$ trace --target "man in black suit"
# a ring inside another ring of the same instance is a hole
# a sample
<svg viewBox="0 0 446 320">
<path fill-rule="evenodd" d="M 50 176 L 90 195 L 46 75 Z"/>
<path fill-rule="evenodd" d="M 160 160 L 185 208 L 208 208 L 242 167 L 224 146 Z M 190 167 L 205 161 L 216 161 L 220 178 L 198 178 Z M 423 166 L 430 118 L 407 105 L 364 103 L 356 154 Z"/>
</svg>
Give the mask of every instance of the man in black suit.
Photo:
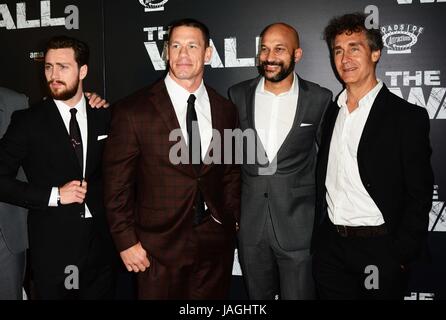
<svg viewBox="0 0 446 320">
<path fill-rule="evenodd" d="M 36 298 L 45 299 L 89 299 L 112 298 L 114 291 L 114 248 L 108 230 L 103 206 L 101 164 L 103 146 L 108 130 L 110 117 L 108 109 L 97 109 L 87 108 L 82 83 L 87 74 L 89 50 L 86 44 L 76 39 L 62 36 L 50 40 L 45 51 L 45 75 L 51 97 L 39 105 L 14 113 L 7 131 L 0 141 L 0 201 L 29 208 L 28 221 L 32 277 L 34 282 Z M 21 165 L 24 170 L 29 182 L 22 182 L 16 179 L 17 170 Z"/>
<path fill-rule="evenodd" d="M 403 299 L 409 266 L 426 248 L 428 221 L 433 189 L 433 175 L 430 162 L 431 150 L 429 138 L 429 118 L 425 109 L 408 103 L 391 93 L 376 76 L 375 71 L 383 46 L 379 30 L 365 28 L 365 15 L 358 13 L 334 18 L 325 29 L 325 38 L 329 46 L 338 75 L 345 85 L 345 89 L 327 111 L 324 119 L 317 171 L 317 212 L 313 242 L 314 254 L 313 270 L 319 295 L 323 299 Z"/>
</svg>

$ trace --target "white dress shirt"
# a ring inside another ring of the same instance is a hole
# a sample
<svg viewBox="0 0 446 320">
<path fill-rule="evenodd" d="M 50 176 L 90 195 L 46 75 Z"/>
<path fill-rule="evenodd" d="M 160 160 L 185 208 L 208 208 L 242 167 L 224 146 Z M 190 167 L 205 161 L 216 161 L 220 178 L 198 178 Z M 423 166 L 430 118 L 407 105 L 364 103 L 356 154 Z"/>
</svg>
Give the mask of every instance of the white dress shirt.
<svg viewBox="0 0 446 320">
<path fill-rule="evenodd" d="M 298 95 L 298 77 L 293 73 L 294 76 L 292 85 L 289 91 L 277 95 L 265 90 L 264 85 L 265 81 L 264 76 L 258 83 L 255 94 L 255 128 L 265 150 L 269 161 L 272 162 L 291 129 L 294 121 L 297 107 Z"/>
<path fill-rule="evenodd" d="M 357 159 L 358 146 L 361 138 L 364 127 L 375 99 L 383 85 L 382 81 L 378 79 L 378 84 L 359 101 L 357 108 L 350 113 L 347 106 L 347 92 L 345 89 L 340 95 L 337 102 L 340 109 L 336 121 L 331 141 L 328 162 L 326 181 L 325 182 L 327 191 L 326 198 L 328 205 L 328 214 L 331 221 L 336 225 L 357 226 L 375 226 L 383 224 L 384 220 L 381 212 L 365 188 L 361 180 Z"/>
<path fill-rule="evenodd" d="M 88 130 L 88 126 L 86 108 L 86 101 L 84 95 L 80 100 L 73 108 L 77 108 L 76 118 L 77 122 L 78 122 L 81 134 L 83 150 L 83 177 L 85 177 L 85 173 L 87 154 Z M 54 101 L 61 116 L 68 134 L 69 134 L 69 124 L 71 117 L 70 111 L 71 107 L 67 105 L 61 100 L 54 100 Z M 53 186 L 50 197 L 49 206 L 57 206 L 57 194 L 58 188 Z M 85 218 L 91 218 L 92 216 L 89 209 L 87 205 L 85 205 Z"/>
<path fill-rule="evenodd" d="M 191 93 L 174 81 L 168 73 L 164 81 L 178 120 L 183 136 L 187 145 L 188 139 L 186 120 L 187 110 L 187 101 L 190 95 L 194 94 L 196 98 L 195 103 L 195 107 L 200 135 L 201 151 L 201 157 L 204 159 L 212 138 L 212 122 L 210 104 L 209 98 L 205 87 L 203 81 L 201 83 L 199 87 L 195 92 Z"/>
</svg>

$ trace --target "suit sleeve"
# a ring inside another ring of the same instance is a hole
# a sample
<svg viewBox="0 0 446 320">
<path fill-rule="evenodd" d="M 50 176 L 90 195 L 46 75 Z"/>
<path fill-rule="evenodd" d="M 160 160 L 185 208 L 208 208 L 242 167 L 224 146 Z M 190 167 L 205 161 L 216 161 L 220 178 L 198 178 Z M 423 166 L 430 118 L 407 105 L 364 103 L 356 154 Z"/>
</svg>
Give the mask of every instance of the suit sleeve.
<svg viewBox="0 0 446 320">
<path fill-rule="evenodd" d="M 429 138 L 430 123 L 426 109 L 409 110 L 407 120 L 404 124 L 404 128 L 402 136 L 402 145 L 404 176 L 404 181 L 406 192 L 405 207 L 404 214 L 396 235 L 395 244 L 397 253 L 402 263 L 408 262 L 417 256 L 427 237 L 429 218 L 429 214 L 432 204 L 432 200 L 434 179 L 430 159 L 432 153 Z M 420 110 L 422 112 L 414 112 Z"/>
<path fill-rule="evenodd" d="M 46 188 L 21 181 L 16 178 L 19 167 L 23 164 L 28 155 L 28 134 L 27 115 L 26 111 L 15 111 L 12 116 L 10 124 L 4 136 L 0 141 L 0 201 L 31 209 L 42 209 L 48 206 L 48 202 L 50 194 L 51 187 Z"/>
<path fill-rule="evenodd" d="M 232 143 L 232 152 L 233 158 L 231 164 L 226 164 L 225 172 L 223 180 L 224 188 L 224 206 L 225 210 L 228 214 L 232 214 L 237 224 L 240 220 L 240 212 L 241 190 L 241 186 L 240 165 L 236 164 L 235 157 L 236 154 L 235 149 L 235 145 L 236 144 Z M 235 106 L 231 104 L 233 108 L 234 112 L 234 118 L 233 129 L 239 129 L 239 122 L 238 113 Z"/>
<path fill-rule="evenodd" d="M 135 193 L 136 169 L 140 152 L 139 146 L 129 110 L 125 105 L 113 105 L 110 132 L 105 147 L 103 159 L 104 200 L 111 232 L 117 248 L 120 252 L 134 245 L 139 241 L 135 231 Z"/>
</svg>

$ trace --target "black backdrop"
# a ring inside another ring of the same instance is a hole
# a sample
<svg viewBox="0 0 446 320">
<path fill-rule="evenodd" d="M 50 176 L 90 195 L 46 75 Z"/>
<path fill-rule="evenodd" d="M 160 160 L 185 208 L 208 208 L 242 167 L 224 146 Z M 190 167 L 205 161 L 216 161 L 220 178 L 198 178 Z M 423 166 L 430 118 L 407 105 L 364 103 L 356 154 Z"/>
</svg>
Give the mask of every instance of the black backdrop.
<svg viewBox="0 0 446 320">
<path fill-rule="evenodd" d="M 444 198 L 446 187 L 446 173 L 443 164 L 446 158 L 444 145 L 446 141 L 446 46 L 443 33 L 445 29 L 446 0 L 377 0 L 372 3 L 368 0 L 344 0 L 340 1 L 320 0 L 304 1 L 290 0 L 272 1 L 264 0 L 226 1 L 184 0 L 154 0 L 150 1 L 126 0 L 88 0 L 10 1 L 0 0 L 0 85 L 28 94 L 31 102 L 38 101 L 45 93 L 43 87 L 43 66 L 39 57 L 46 40 L 53 35 L 66 34 L 82 39 L 90 45 L 91 53 L 89 72 L 85 85 L 88 90 L 96 91 L 113 102 L 164 75 L 164 63 L 161 58 L 163 43 L 168 24 L 173 20 L 184 17 L 191 17 L 201 20 L 209 26 L 215 52 L 211 65 L 206 68 L 205 81 L 224 95 L 230 85 L 255 76 L 256 39 L 264 26 L 273 22 L 281 21 L 291 24 L 299 30 L 304 56 L 295 69 L 304 78 L 328 87 L 335 95 L 342 89 L 330 65 L 328 51 L 322 39 L 322 30 L 332 16 L 354 11 L 363 11 L 371 3 L 379 10 L 379 24 L 385 27 L 382 31 L 386 45 L 377 71 L 378 75 L 393 91 L 411 102 L 427 108 L 431 119 L 431 139 L 433 150 L 432 162 L 435 174 L 435 187 L 429 237 L 432 253 L 432 264 L 416 266 L 407 299 L 444 299 L 446 295 L 446 284 L 442 272 L 446 267 L 445 249 L 446 243 L 446 228 Z M 60 22 L 64 17 L 74 18 L 64 9 L 73 4 L 78 10 L 78 29 L 69 29 Z M 233 297 L 244 297 L 239 268 L 235 263 Z"/>
</svg>

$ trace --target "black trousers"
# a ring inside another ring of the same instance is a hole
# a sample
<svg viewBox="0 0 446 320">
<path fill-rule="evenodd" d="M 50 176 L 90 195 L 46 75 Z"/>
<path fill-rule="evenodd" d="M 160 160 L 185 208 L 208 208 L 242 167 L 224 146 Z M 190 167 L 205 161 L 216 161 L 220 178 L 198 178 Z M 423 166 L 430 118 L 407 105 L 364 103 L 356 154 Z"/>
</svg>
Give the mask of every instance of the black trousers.
<svg viewBox="0 0 446 320">
<path fill-rule="evenodd" d="M 313 260 L 313 274 L 316 284 L 317 291 L 320 299 L 339 300 L 351 300 L 362 299 L 369 300 L 376 299 L 380 300 L 397 299 L 403 299 L 408 281 L 408 272 L 407 267 L 402 267 L 391 250 L 392 238 L 388 234 L 367 237 L 341 236 L 336 230 L 334 225 L 327 219 L 321 227 L 321 241 L 316 245 Z"/>
<path fill-rule="evenodd" d="M 116 277 L 116 260 L 111 251 L 109 245 L 106 240 L 102 238 L 94 228 L 91 219 L 86 219 L 82 229 L 82 241 L 79 245 L 79 250 L 80 254 L 77 260 L 78 262 L 75 266 L 78 270 L 68 269 L 64 272 L 59 270 L 56 272 L 36 272 L 33 277 L 34 293 L 33 298 L 40 300 L 93 300 L 114 299 L 115 295 Z M 54 259 L 57 259 L 57 252 L 54 252 Z"/>
</svg>

